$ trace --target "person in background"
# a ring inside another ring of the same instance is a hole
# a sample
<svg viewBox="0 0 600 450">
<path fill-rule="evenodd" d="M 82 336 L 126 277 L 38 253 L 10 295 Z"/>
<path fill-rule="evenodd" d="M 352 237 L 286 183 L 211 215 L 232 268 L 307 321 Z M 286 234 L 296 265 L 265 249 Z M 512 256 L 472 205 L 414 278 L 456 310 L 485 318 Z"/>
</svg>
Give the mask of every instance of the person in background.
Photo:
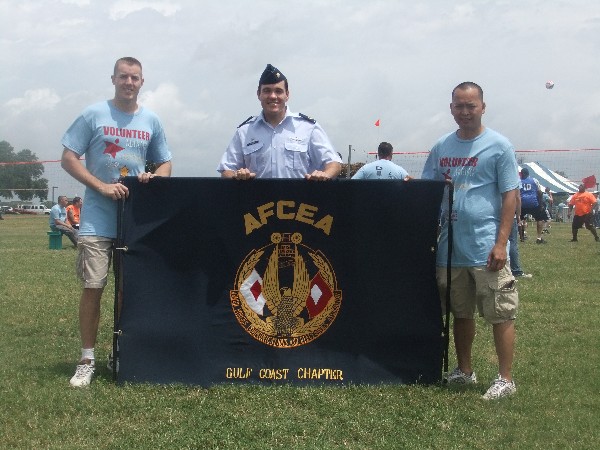
<svg viewBox="0 0 600 450">
<path fill-rule="evenodd" d="M 514 394 L 517 389 L 512 377 L 512 365 L 514 357 L 515 321 L 519 301 L 515 278 L 507 267 L 508 239 L 513 225 L 519 191 L 518 168 L 514 148 L 507 138 L 482 125 L 482 117 L 486 108 L 481 87 L 473 82 L 464 82 L 453 88 L 450 109 L 459 130 L 444 135 L 432 148 L 424 166 L 422 178 L 445 181 L 454 186 L 455 194 L 451 218 L 447 201 L 442 203 L 443 226 L 439 238 L 437 257 L 437 279 L 442 307 L 445 311 L 448 270 L 451 278 L 450 308 L 454 318 L 453 327 L 457 366 L 445 379 L 451 384 L 472 384 L 478 381 L 472 366 L 472 347 L 475 336 L 475 310 L 492 325 L 496 354 L 498 358 L 498 376 L 482 397 L 487 400 L 496 399 Z M 451 267 L 447 267 L 448 255 L 448 225 L 452 221 L 454 229 L 454 241 Z"/>
<path fill-rule="evenodd" d="M 515 197 L 517 201 L 516 212 L 513 222 L 513 224 L 509 238 L 509 262 L 512 275 L 518 278 L 527 279 L 532 278 L 533 275 L 524 272 L 521 266 L 518 244 L 518 230 L 521 220 L 520 218 L 521 214 L 521 199 L 519 194 Z"/>
<path fill-rule="evenodd" d="M 553 206 L 553 197 L 550 188 L 546 187 L 542 197 L 542 202 L 544 209 L 545 217 L 542 233 L 550 234 L 552 214 L 551 213 Z"/>
<path fill-rule="evenodd" d="M 76 248 L 78 244 L 78 230 L 73 227 L 67 220 L 66 205 L 68 204 L 68 200 L 66 196 L 59 196 L 56 204 L 51 209 L 49 219 L 49 226 L 52 231 L 60 231 L 62 235 L 66 235 L 73 244 Z"/>
<path fill-rule="evenodd" d="M 583 184 L 580 184 L 578 188 L 580 190 L 572 196 L 569 202 L 568 218 L 571 218 L 572 209 L 575 209 L 575 213 L 572 224 L 572 238 L 571 242 L 578 242 L 578 229 L 583 226 L 591 232 L 597 242 L 600 240 L 595 228 L 592 224 L 593 218 L 592 210 L 597 202 L 596 198 L 592 193 L 588 192 Z"/>
<path fill-rule="evenodd" d="M 546 218 L 542 203 L 543 190 L 537 179 L 530 177 L 529 171 L 525 166 L 521 171 L 521 184 L 520 193 L 522 205 L 521 210 L 521 221 L 525 221 L 525 216 L 530 215 L 535 219 L 537 235 L 536 244 L 543 244 L 548 243 L 542 237 L 542 233 L 544 221 Z M 524 234 L 521 234 L 521 241 L 524 242 Z M 521 229 L 524 233 L 524 225 Z"/>
<path fill-rule="evenodd" d="M 392 162 L 393 152 L 393 148 L 391 144 L 386 142 L 381 142 L 378 147 L 378 160 L 372 162 L 364 165 L 360 168 L 352 178 L 353 179 L 398 179 L 406 181 L 410 180 L 411 178 L 406 170 L 402 167 Z"/>
<path fill-rule="evenodd" d="M 128 188 L 119 181 L 123 176 L 135 175 L 141 183 L 149 183 L 154 176 L 171 176 L 171 155 L 160 119 L 156 114 L 137 103 L 139 92 L 144 83 L 141 63 L 131 56 L 117 59 L 111 79 L 114 89 L 114 97 L 110 100 L 100 102 L 86 108 L 63 135 L 62 167 L 74 178 L 86 186 L 81 216 L 79 250 L 77 273 L 84 285 L 79 305 L 79 324 L 81 340 L 81 357 L 69 385 L 80 388 L 90 384 L 95 368 L 95 348 L 100 318 L 100 303 L 103 291 L 107 283 L 117 230 L 117 201 L 129 197 Z M 155 173 L 145 172 L 146 162 L 155 163 Z M 78 160 L 85 155 L 86 166 Z M 119 285 L 119 300 L 123 299 Z M 113 363 L 109 356 L 109 364 Z"/>
<path fill-rule="evenodd" d="M 67 222 L 75 229 L 79 230 L 80 214 L 82 203 L 82 198 L 76 195 L 73 199 L 71 204 L 66 207 L 67 218 Z"/>
<path fill-rule="evenodd" d="M 341 171 L 341 158 L 334 149 L 325 132 L 315 120 L 301 113 L 292 113 L 287 106 L 289 92 L 287 78 L 275 67 L 268 63 L 259 80 L 257 94 L 263 110 L 258 116 L 251 116 L 239 126 L 224 154 L 217 169 L 223 178 L 231 178 L 242 180 L 257 178 L 303 178 L 316 181 L 326 181 L 337 177 Z"/>
</svg>

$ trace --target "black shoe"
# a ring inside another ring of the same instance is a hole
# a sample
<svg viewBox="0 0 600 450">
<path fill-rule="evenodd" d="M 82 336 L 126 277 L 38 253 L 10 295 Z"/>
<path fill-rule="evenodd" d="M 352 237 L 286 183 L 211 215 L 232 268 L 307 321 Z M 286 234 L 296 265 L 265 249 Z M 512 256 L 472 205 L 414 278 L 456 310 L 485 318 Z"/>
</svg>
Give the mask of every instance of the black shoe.
<svg viewBox="0 0 600 450">
<path fill-rule="evenodd" d="M 576 239 L 572 239 L 568 242 L 578 242 L 578 240 Z"/>
<path fill-rule="evenodd" d="M 545 239 L 539 238 L 537 239 L 536 240 L 536 244 L 545 244 L 548 242 L 544 240 Z"/>
<path fill-rule="evenodd" d="M 598 236 L 596 236 L 595 239 L 596 242 L 600 241 L 600 237 Z"/>
</svg>

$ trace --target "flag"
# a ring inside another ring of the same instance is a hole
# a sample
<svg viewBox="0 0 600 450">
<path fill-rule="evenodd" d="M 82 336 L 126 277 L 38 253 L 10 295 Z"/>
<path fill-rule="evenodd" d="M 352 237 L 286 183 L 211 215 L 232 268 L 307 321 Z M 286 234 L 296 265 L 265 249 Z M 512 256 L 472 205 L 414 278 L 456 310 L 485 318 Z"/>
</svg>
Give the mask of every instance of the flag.
<svg viewBox="0 0 600 450">
<path fill-rule="evenodd" d="M 597 184 L 596 180 L 595 175 L 592 175 L 582 179 L 582 183 L 586 189 L 589 188 L 596 188 Z"/>
<path fill-rule="evenodd" d="M 375 123 L 374 125 L 377 127 L 381 126 L 380 125 L 380 119 L 378 119 Z"/>
<path fill-rule="evenodd" d="M 249 307 L 262 317 L 265 303 L 265 299 L 262 293 L 262 289 L 263 281 L 259 274 L 253 269 L 249 277 L 241 284 L 240 291 Z"/>
<path fill-rule="evenodd" d="M 374 183 L 352 180 L 336 180 L 329 183 L 309 183 L 300 179 L 258 179 L 250 183 L 237 183 L 217 178 L 156 178 L 150 183 L 140 183 L 136 177 L 126 177 L 123 182 L 131 194 L 123 203 L 118 235 L 119 248 L 124 249 L 116 283 L 123 286 L 123 306 L 117 323 L 120 364 L 118 382 L 184 383 L 205 386 L 236 383 L 340 385 L 394 383 L 440 383 L 443 353 L 442 319 L 435 265 L 439 209 L 445 185 L 442 181 L 417 180 L 407 183 L 397 180 Z M 376 229 L 383 222 L 395 233 L 370 233 L 368 246 L 363 244 L 366 230 Z M 373 202 L 373 198 L 385 198 L 387 202 Z"/>
<path fill-rule="evenodd" d="M 311 286 L 310 293 L 306 301 L 306 304 L 309 315 L 309 317 L 313 318 L 323 311 L 323 310 L 327 305 L 329 301 L 333 296 L 330 288 L 321 275 L 319 271 L 311 281 L 310 288 Z"/>
</svg>

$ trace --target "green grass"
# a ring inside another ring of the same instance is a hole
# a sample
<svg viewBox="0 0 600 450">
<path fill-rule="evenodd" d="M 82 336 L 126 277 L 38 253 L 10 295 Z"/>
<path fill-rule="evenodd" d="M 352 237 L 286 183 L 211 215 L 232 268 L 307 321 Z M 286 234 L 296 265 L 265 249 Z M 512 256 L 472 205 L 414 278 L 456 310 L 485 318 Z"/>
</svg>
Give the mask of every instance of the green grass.
<svg viewBox="0 0 600 450">
<path fill-rule="evenodd" d="M 0 226 L 0 448 L 232 448 L 267 449 L 271 448 L 430 449 L 596 449 L 600 440 L 600 345 L 599 330 L 600 247 L 586 230 L 580 230 L 579 243 L 570 243 L 569 224 L 554 224 L 546 246 L 536 245 L 531 239 L 521 246 L 523 268 L 535 278 L 519 282 L 521 305 L 517 326 L 517 346 L 514 374 L 518 389 L 516 396 L 488 403 L 479 398 L 497 372 L 490 327 L 479 321 L 473 357 L 480 385 L 459 389 L 435 386 L 266 387 L 224 385 L 208 389 L 186 386 L 162 386 L 142 384 L 114 385 L 108 370 L 101 365 L 90 388 L 72 389 L 68 382 L 80 353 L 77 316 L 80 287 L 73 273 L 76 254 L 65 237 L 63 251 L 48 251 L 47 218 L 6 215 Z M 113 293 L 110 287 L 105 293 L 97 354 L 102 362 L 110 349 Z"/>
</svg>

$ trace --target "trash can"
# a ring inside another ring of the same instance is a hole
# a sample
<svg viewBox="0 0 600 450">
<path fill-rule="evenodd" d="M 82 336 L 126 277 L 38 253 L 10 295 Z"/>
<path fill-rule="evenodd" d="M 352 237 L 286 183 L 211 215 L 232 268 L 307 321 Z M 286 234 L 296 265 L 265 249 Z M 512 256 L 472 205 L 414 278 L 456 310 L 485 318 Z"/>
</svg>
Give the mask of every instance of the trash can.
<svg viewBox="0 0 600 450">
<path fill-rule="evenodd" d="M 49 249 L 54 250 L 62 250 L 62 233 L 59 231 L 48 231 L 47 234 L 49 238 Z"/>
</svg>

